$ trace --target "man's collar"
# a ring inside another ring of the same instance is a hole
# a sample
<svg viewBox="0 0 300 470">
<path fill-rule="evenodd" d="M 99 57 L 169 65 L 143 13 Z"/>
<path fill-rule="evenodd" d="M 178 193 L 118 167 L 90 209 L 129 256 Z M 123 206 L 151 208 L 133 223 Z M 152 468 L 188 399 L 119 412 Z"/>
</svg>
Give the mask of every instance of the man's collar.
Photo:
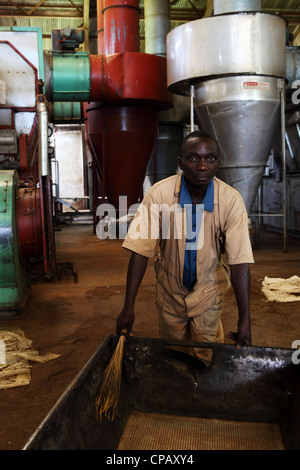
<svg viewBox="0 0 300 470">
<path fill-rule="evenodd" d="M 178 178 L 176 182 L 175 189 L 175 194 L 179 193 L 178 192 L 177 185 L 181 183 L 180 190 L 179 199 L 179 203 L 182 207 L 186 204 L 192 204 L 191 198 L 186 186 L 185 180 L 183 174 L 181 174 L 181 178 Z M 205 211 L 213 212 L 214 206 L 214 182 L 215 181 L 211 180 L 208 185 L 205 193 L 203 198 L 201 202 L 204 206 Z"/>
<path fill-rule="evenodd" d="M 181 180 L 183 175 L 182 171 L 181 173 L 178 173 L 176 180 L 174 192 L 174 196 L 177 197 L 179 196 L 180 192 L 181 184 Z"/>
</svg>

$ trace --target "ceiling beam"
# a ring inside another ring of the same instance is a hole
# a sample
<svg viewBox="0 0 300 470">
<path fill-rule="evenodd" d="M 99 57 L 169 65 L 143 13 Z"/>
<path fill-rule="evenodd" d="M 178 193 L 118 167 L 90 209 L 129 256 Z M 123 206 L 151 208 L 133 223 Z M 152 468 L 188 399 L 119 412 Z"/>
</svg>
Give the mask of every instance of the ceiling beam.
<svg viewBox="0 0 300 470">
<path fill-rule="evenodd" d="M 293 44 L 295 45 L 299 45 L 298 43 L 300 39 L 300 28 L 296 31 L 298 32 L 295 32 L 293 39 Z"/>
<path fill-rule="evenodd" d="M 46 0 L 42 0 L 32 8 L 28 13 L 28 15 L 32 15 L 34 11 L 40 7 L 45 1 Z"/>
<path fill-rule="evenodd" d="M 67 18 L 74 19 L 83 18 L 83 6 L 76 5 L 73 0 L 65 0 L 63 4 L 48 3 L 45 6 L 45 0 L 41 0 L 37 3 L 33 2 L 24 3 L 16 0 L 0 0 L 0 16 L 9 18 L 26 17 L 30 16 L 34 18 Z M 208 0 L 204 9 L 197 8 L 195 4 L 196 0 L 189 0 L 191 7 L 187 8 L 176 7 L 176 1 L 173 6 L 171 2 L 170 17 L 171 21 L 186 22 L 195 20 L 201 17 L 207 17 L 212 15 L 213 11 L 213 0 Z M 273 8 L 271 9 L 262 9 L 262 12 L 276 14 L 276 13 L 286 18 L 289 26 L 300 26 L 300 11 L 293 9 L 282 10 Z M 97 15 L 96 9 L 91 1 L 89 16 L 90 19 L 95 19 Z M 142 7 L 141 12 L 141 19 L 144 19 L 144 10 Z"/>
<path fill-rule="evenodd" d="M 204 17 L 208 17 L 212 16 L 213 12 L 214 5 L 213 0 L 208 0 L 208 2 L 206 4 L 205 10 L 203 16 Z"/>
<path fill-rule="evenodd" d="M 16 3 L 12 0 L 7 0 L 10 4 L 11 5 L 21 12 L 23 14 L 18 16 L 27 16 L 28 14 L 24 8 L 20 5 L 17 3 Z"/>
<path fill-rule="evenodd" d="M 51 18 L 55 19 L 56 18 L 69 18 L 73 19 L 82 18 L 83 14 L 76 11 L 76 12 L 68 10 L 62 10 L 58 11 L 57 9 L 53 10 L 49 10 L 49 9 L 43 12 L 37 12 L 31 15 L 30 15 L 25 12 L 20 12 L 17 10 L 14 12 L 8 9 L 3 10 L 0 5 L 0 16 L 10 18 L 14 17 L 15 18 L 19 17 L 34 18 L 47 18 L 47 19 Z"/>
<path fill-rule="evenodd" d="M 79 7 L 71 0 L 69 0 L 70 4 L 77 10 L 78 10 L 80 14 L 83 14 L 83 9 Z"/>
</svg>

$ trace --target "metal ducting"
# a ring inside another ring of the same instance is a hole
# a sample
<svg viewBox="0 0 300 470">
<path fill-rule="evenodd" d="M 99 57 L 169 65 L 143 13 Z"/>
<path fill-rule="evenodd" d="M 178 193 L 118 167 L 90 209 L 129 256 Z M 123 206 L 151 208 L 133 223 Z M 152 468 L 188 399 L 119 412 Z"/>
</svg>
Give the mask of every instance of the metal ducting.
<svg viewBox="0 0 300 470">
<path fill-rule="evenodd" d="M 218 177 L 237 189 L 243 197 L 246 207 L 250 213 L 264 170 L 272 144 L 274 136 L 274 131 L 277 127 L 280 116 L 280 106 L 278 84 L 278 79 L 273 77 L 265 77 L 258 81 L 256 76 L 249 76 L 245 77 L 235 76 L 212 80 L 195 85 L 195 115 L 200 128 L 204 128 L 211 134 L 217 136 L 222 152 L 222 162 L 218 171 Z"/>
</svg>

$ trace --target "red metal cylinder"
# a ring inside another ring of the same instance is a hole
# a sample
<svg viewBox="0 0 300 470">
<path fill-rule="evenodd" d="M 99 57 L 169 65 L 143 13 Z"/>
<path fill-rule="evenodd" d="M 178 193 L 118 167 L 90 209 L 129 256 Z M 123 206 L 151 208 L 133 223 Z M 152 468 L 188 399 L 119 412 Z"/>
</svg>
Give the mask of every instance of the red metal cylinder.
<svg viewBox="0 0 300 470">
<path fill-rule="evenodd" d="M 103 0 L 97 0 L 97 48 L 98 54 L 104 54 L 104 28 L 103 7 Z"/>
<path fill-rule="evenodd" d="M 103 0 L 103 10 L 104 38 L 104 54 L 111 54 L 123 52 L 139 52 L 139 19 L 140 13 L 138 0 Z"/>
<path fill-rule="evenodd" d="M 41 212 L 40 192 L 35 188 L 19 188 L 17 198 L 17 220 L 19 244 L 21 255 L 26 259 L 40 259 L 43 255 L 43 236 Z"/>
</svg>

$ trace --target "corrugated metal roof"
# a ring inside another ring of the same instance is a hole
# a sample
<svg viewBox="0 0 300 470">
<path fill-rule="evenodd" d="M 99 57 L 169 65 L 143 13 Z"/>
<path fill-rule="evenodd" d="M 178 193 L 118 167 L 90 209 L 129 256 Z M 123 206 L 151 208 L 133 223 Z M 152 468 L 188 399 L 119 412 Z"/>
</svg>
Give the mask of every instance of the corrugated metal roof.
<svg viewBox="0 0 300 470">
<path fill-rule="evenodd" d="M 51 30 L 55 28 L 62 29 L 68 27 L 75 28 L 83 26 L 83 10 L 84 0 L 46 0 L 42 1 L 34 0 L 14 0 L 13 3 L 6 0 L 0 0 L 0 26 L 20 26 L 41 27 L 43 32 L 43 40 L 45 47 L 49 48 L 50 42 Z M 300 0 L 261 0 L 262 11 L 278 12 L 287 18 L 288 22 L 288 32 L 293 35 L 294 40 L 293 45 L 300 46 Z M 206 9 L 209 4 L 209 0 L 170 0 L 171 16 L 171 30 L 183 23 L 197 19 L 203 15 Z M 90 44 L 96 41 L 96 33 L 97 29 L 96 20 L 96 0 L 90 0 Z M 143 49 L 144 29 L 143 11 L 144 7 L 144 0 L 140 0 L 139 4 L 141 9 L 140 31 L 141 39 L 141 49 Z"/>
<path fill-rule="evenodd" d="M 261 3 L 262 9 L 287 10 L 291 9 L 294 10 L 298 10 L 300 6 L 299 4 L 299 0 L 262 0 Z"/>
</svg>

